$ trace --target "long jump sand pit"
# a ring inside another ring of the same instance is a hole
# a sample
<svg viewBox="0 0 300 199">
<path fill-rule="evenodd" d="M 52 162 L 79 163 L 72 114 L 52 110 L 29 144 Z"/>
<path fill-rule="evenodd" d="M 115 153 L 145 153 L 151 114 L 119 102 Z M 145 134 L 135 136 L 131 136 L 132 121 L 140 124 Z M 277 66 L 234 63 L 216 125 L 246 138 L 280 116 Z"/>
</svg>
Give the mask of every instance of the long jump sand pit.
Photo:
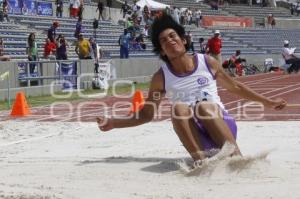
<svg viewBox="0 0 300 199">
<path fill-rule="evenodd" d="M 91 199 L 96 198 L 107 199 L 114 198 L 118 199 L 123 198 L 133 199 L 138 198 L 146 199 L 155 198 L 163 199 L 168 198 L 228 198 L 235 199 L 246 198 L 265 199 L 300 198 L 300 122 L 238 122 L 238 142 L 242 151 L 246 158 L 258 156 L 266 152 L 267 158 L 255 158 L 243 165 L 238 161 L 233 164 L 230 157 L 211 165 L 196 175 L 188 177 L 184 175 L 179 163 L 183 160 L 189 160 L 189 157 L 172 129 L 171 123 L 167 121 L 151 123 L 134 128 L 118 129 L 101 134 L 95 123 L 62 123 L 58 122 L 40 123 L 29 121 L 6 121 L 0 123 L 0 198 L 11 199 L 78 198 Z"/>
</svg>

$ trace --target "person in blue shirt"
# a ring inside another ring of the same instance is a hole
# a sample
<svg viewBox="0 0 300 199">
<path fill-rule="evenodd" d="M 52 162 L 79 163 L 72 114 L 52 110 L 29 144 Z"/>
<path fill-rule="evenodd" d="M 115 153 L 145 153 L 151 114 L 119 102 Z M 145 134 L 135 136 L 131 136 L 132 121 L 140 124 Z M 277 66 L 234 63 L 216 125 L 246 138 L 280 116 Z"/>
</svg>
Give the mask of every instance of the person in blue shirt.
<svg viewBox="0 0 300 199">
<path fill-rule="evenodd" d="M 59 22 L 55 21 L 48 30 L 47 34 L 47 38 L 52 42 L 55 42 L 56 36 L 56 30 L 59 25 Z"/>
<path fill-rule="evenodd" d="M 126 60 L 129 56 L 129 42 L 131 38 L 130 34 L 129 34 L 127 29 L 124 29 L 124 33 L 121 35 L 120 35 L 119 39 L 118 43 L 119 41 L 120 51 L 120 57 L 121 59 L 126 58 Z"/>
</svg>

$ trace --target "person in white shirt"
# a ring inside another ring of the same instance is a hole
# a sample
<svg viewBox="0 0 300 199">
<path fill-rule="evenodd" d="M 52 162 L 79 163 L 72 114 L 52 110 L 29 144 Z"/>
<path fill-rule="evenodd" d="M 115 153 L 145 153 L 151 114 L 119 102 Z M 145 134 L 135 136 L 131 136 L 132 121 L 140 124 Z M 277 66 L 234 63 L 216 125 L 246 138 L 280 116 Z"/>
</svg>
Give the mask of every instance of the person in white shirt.
<svg viewBox="0 0 300 199">
<path fill-rule="evenodd" d="M 196 25 L 198 28 L 200 24 L 201 25 L 202 14 L 200 9 L 197 9 L 195 14 L 196 16 Z"/>
<path fill-rule="evenodd" d="M 133 13 L 136 13 L 138 10 L 138 5 L 137 7 L 136 2 L 134 2 L 133 6 L 132 4 L 132 9 Z"/>
<path fill-rule="evenodd" d="M 295 49 L 297 48 L 290 48 L 289 46 L 289 42 L 290 41 L 286 40 L 284 42 L 284 47 L 282 53 L 284 59 L 286 63 L 291 65 L 287 70 L 287 71 L 289 74 L 293 72 L 298 73 L 300 68 L 300 58 L 298 58 L 295 54 Z"/>
<path fill-rule="evenodd" d="M 179 25 L 180 21 L 179 19 L 180 15 L 180 10 L 176 7 L 174 7 L 174 13 L 173 13 L 174 15 L 174 19 Z"/>
<path fill-rule="evenodd" d="M 231 143 L 234 148 L 232 155 L 241 155 L 236 142 L 236 136 L 237 130 L 234 118 L 225 110 L 217 91 L 217 81 L 219 86 L 246 99 L 260 102 L 266 106 L 276 109 L 283 109 L 286 105 L 286 101 L 280 98 L 274 99 L 270 99 L 260 94 L 255 92 L 244 84 L 233 79 L 226 74 L 219 63 L 211 56 L 200 54 L 191 55 L 187 54 L 185 34 L 184 28 L 180 25 L 170 15 L 163 15 L 156 19 L 151 27 L 152 31 L 151 38 L 154 51 L 165 62 L 153 76 L 151 81 L 147 99 L 142 109 L 137 112 L 132 113 L 129 117 L 117 117 L 107 118 L 102 115 L 97 118 L 98 126 L 101 131 L 108 131 L 117 128 L 121 128 L 137 126 L 151 121 L 154 117 L 159 107 L 161 100 L 165 97 L 172 101 L 171 112 L 171 118 L 174 130 L 177 134 L 180 140 L 195 162 L 193 166 L 201 165 L 203 160 L 207 157 L 207 153 L 203 152 L 213 149 L 219 149 L 227 142 Z"/>
</svg>

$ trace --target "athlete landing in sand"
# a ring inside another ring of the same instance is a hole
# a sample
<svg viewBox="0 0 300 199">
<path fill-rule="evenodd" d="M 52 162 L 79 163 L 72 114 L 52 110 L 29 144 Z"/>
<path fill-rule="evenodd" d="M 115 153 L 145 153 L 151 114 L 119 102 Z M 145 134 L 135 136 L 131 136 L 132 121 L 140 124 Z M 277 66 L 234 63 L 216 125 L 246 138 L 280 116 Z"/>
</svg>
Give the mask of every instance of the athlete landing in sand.
<svg viewBox="0 0 300 199">
<path fill-rule="evenodd" d="M 282 99 L 269 99 L 255 92 L 241 83 L 234 80 L 224 72 L 221 65 L 213 58 L 207 55 L 200 54 L 190 55 L 186 54 L 186 45 L 185 32 L 184 28 L 175 22 L 171 16 L 165 14 L 155 20 L 152 26 L 152 33 L 151 38 L 155 52 L 160 55 L 160 58 L 165 62 L 157 72 L 153 75 L 147 99 L 144 107 L 130 118 L 125 119 L 119 118 L 107 118 L 100 116 L 97 120 L 99 127 L 101 131 L 108 131 L 114 128 L 120 128 L 137 126 L 151 121 L 161 101 L 162 97 L 166 96 L 172 103 L 172 122 L 174 129 L 182 143 L 193 159 L 198 162 L 207 157 L 200 151 L 207 151 L 214 148 L 221 148 L 226 141 L 236 146 L 234 154 L 239 155 L 241 154 L 236 142 L 236 136 L 237 130 L 235 121 L 227 112 L 224 108 L 217 91 L 216 81 L 218 81 L 219 85 L 231 92 L 249 100 L 260 102 L 264 105 L 276 109 L 283 109 L 286 105 L 286 101 Z"/>
</svg>

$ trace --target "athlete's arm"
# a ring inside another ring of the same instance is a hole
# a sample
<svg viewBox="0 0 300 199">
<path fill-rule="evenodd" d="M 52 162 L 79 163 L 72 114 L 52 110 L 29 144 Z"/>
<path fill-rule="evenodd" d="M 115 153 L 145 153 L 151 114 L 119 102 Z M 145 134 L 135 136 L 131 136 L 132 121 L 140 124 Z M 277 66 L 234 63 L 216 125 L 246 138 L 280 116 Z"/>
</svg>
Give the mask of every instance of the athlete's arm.
<svg viewBox="0 0 300 199">
<path fill-rule="evenodd" d="M 285 107 L 287 103 L 286 101 L 280 98 L 274 99 L 270 99 L 256 92 L 247 86 L 235 80 L 228 75 L 223 69 L 220 65 L 218 61 L 217 61 L 213 58 L 209 56 L 207 56 L 207 61 L 208 63 L 211 68 L 213 74 L 215 74 L 215 77 L 222 87 L 235 94 L 240 96 L 241 97 L 249 100 L 261 102 L 263 104 L 268 107 L 271 107 L 277 109 L 281 109 Z"/>
<path fill-rule="evenodd" d="M 162 98 L 164 95 L 164 82 L 163 75 L 161 70 L 159 70 L 153 75 L 150 86 L 147 99 L 145 101 L 144 107 L 138 112 L 133 114 L 131 117 L 117 118 L 107 118 L 103 116 L 98 117 L 97 120 L 98 125 L 100 130 L 102 131 L 106 131 L 110 130 L 114 128 L 121 128 L 137 126 L 151 121 L 153 119 L 154 115 L 157 110 Z"/>
</svg>

